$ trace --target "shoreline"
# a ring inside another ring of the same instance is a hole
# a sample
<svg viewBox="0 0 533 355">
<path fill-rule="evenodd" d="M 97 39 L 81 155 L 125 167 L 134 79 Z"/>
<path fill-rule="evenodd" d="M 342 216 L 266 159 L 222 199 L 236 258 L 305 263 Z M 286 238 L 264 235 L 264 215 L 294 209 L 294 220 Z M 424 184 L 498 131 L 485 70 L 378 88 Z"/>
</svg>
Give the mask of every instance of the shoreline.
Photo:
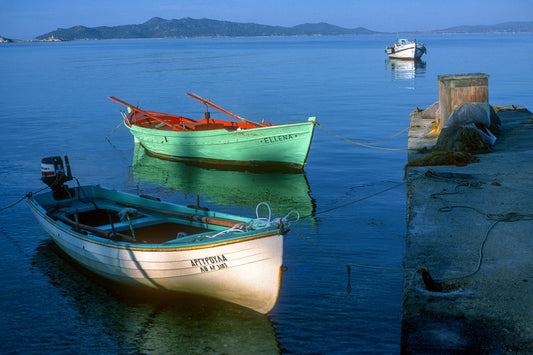
<svg viewBox="0 0 533 355">
<path fill-rule="evenodd" d="M 125 40 L 154 40 L 177 39 L 206 39 L 229 38 L 285 38 L 308 37 L 361 37 L 384 36 L 396 36 L 394 37 L 405 36 L 403 37 L 421 35 L 425 36 L 430 35 L 430 36 L 469 35 L 524 35 L 533 34 L 533 31 L 501 31 L 479 32 L 452 32 L 418 31 L 420 32 L 377 33 L 367 34 L 325 34 L 293 35 L 266 35 L 262 36 L 254 35 L 247 36 L 243 35 L 229 36 L 194 36 L 172 37 L 142 37 L 120 38 L 94 38 L 72 39 L 71 40 L 59 38 L 53 39 L 48 38 L 44 39 L 38 39 L 36 38 L 28 40 L 14 39 L 7 38 L 0 35 L 0 43 L 23 43 L 46 42 L 62 42 L 85 41 Z"/>
</svg>

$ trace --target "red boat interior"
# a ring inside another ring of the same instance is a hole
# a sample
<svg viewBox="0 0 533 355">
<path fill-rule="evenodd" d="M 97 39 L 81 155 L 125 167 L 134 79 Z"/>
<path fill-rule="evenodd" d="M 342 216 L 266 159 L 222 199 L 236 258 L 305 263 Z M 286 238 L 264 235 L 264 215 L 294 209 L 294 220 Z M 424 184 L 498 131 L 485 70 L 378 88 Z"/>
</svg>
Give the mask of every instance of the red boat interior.
<svg viewBox="0 0 533 355">
<path fill-rule="evenodd" d="M 245 122 L 238 122 L 219 120 L 215 120 L 211 118 L 206 118 L 202 120 L 196 120 L 184 117 L 154 112 L 145 112 L 150 115 L 133 110 L 127 117 L 130 124 L 146 128 L 152 128 L 162 130 L 195 131 L 208 130 L 225 129 L 230 131 L 240 129 L 248 129 L 257 128 L 258 126 L 254 124 Z M 272 126 L 273 124 L 262 124 L 266 126 Z"/>
<path fill-rule="evenodd" d="M 236 118 L 239 122 L 234 121 L 218 120 L 211 119 L 209 111 L 206 111 L 204 120 L 196 120 L 180 116 L 142 110 L 134 106 L 112 96 L 108 97 L 111 99 L 128 107 L 130 112 L 125 118 L 126 125 L 133 125 L 147 128 L 151 128 L 160 130 L 177 131 L 195 131 L 224 129 L 231 131 L 242 129 L 250 129 L 268 126 L 275 126 L 275 124 L 268 124 L 263 122 L 259 123 L 248 120 L 238 116 L 193 93 L 187 93 L 187 95 L 203 103 L 208 107 L 212 107 L 232 117 Z"/>
</svg>

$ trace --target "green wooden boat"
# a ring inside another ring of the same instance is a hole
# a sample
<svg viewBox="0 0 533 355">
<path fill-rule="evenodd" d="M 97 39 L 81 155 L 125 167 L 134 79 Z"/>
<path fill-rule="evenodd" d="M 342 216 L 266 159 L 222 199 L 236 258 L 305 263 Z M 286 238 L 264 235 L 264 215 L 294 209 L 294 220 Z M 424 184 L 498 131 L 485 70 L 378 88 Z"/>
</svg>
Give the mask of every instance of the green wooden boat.
<svg viewBox="0 0 533 355">
<path fill-rule="evenodd" d="M 239 120 L 235 121 L 212 119 L 208 109 L 203 120 L 197 120 L 170 114 L 142 110 L 110 95 L 111 99 L 126 106 L 128 111 L 123 113 L 124 123 L 133 135 L 136 142 L 141 144 L 151 155 L 161 158 L 179 161 L 192 161 L 208 164 L 216 164 L 242 166 L 266 166 L 278 168 L 290 168 L 301 169 L 305 166 L 315 126 L 316 118 L 311 116 L 306 122 L 285 124 L 257 123 L 238 116 L 195 94 L 187 93 L 187 95 L 204 103 L 208 107 L 212 107 Z"/>
</svg>

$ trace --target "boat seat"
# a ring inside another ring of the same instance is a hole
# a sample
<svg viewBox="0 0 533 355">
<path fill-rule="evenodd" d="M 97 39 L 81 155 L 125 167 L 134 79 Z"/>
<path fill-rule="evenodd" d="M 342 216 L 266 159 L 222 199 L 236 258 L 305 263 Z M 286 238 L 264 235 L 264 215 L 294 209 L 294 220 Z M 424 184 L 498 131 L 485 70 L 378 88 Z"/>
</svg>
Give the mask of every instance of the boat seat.
<svg viewBox="0 0 533 355">
<path fill-rule="evenodd" d="M 239 129 L 239 127 L 237 126 L 225 126 L 224 128 L 228 131 L 235 131 Z"/>
<path fill-rule="evenodd" d="M 187 124 L 187 126 L 191 128 L 193 130 L 199 131 L 208 130 L 222 129 L 224 128 L 224 124 L 216 123 L 198 123 L 196 124 Z"/>
</svg>

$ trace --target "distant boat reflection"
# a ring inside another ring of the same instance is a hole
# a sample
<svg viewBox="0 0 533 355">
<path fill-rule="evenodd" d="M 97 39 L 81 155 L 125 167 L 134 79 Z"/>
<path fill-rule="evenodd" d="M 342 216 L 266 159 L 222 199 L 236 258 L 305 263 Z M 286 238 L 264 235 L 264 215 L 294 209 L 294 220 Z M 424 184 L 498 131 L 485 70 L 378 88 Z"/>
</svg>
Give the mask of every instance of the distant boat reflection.
<svg viewBox="0 0 533 355">
<path fill-rule="evenodd" d="M 280 347 L 272 321 L 267 316 L 233 304 L 201 297 L 177 293 L 123 285 L 101 278 L 84 270 L 80 272 L 74 263 L 68 262 L 68 257 L 50 240 L 46 240 L 37 248 L 31 263 L 47 276 L 51 285 L 60 290 L 60 294 L 82 317 L 65 317 L 71 324 L 63 324 L 70 329 L 79 329 L 84 332 L 88 325 L 91 331 L 80 337 L 71 350 L 66 349 L 64 343 L 54 344 L 53 338 L 48 345 L 72 353 L 99 352 L 93 340 L 104 334 L 112 334 L 115 341 L 115 351 L 104 344 L 105 352 L 142 354 L 239 353 L 255 354 L 262 353 L 275 354 L 280 353 Z M 54 302 L 64 303 L 63 299 Z"/>
<path fill-rule="evenodd" d="M 392 75 L 392 80 L 400 80 L 413 79 L 417 77 L 423 77 L 426 71 L 426 62 L 419 60 L 408 60 L 390 59 L 386 59 L 386 66 L 387 70 L 391 71 Z"/>
<path fill-rule="evenodd" d="M 292 210 L 297 210 L 302 217 L 314 216 L 315 210 L 315 203 L 310 194 L 309 184 L 303 171 L 293 172 L 258 172 L 238 170 L 221 170 L 189 165 L 184 163 L 159 159 L 149 156 L 141 145 L 136 144 L 134 150 L 132 173 L 134 180 L 150 182 L 190 194 L 201 196 L 203 200 L 208 199 L 219 205 L 231 205 L 253 209 L 261 202 L 267 202 L 272 210 L 272 216 L 278 217 L 283 216 Z"/>
</svg>

